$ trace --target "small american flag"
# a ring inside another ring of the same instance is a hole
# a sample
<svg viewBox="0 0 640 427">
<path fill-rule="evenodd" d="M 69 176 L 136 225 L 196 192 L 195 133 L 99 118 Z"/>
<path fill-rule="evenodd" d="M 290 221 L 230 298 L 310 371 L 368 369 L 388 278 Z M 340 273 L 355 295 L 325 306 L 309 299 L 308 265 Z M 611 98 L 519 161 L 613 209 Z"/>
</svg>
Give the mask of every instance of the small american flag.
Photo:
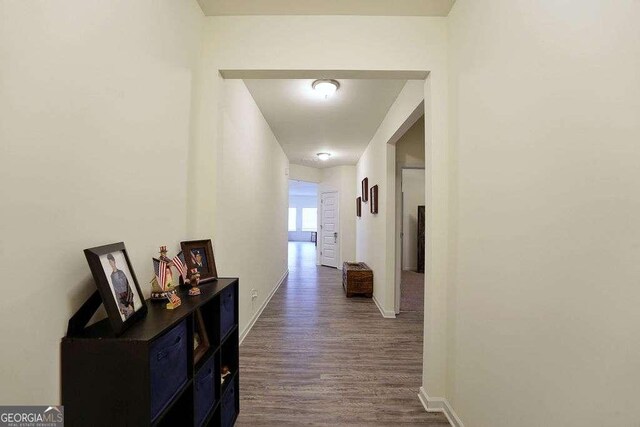
<svg viewBox="0 0 640 427">
<path fill-rule="evenodd" d="M 166 282 L 166 272 L 167 264 L 165 261 L 156 259 L 154 258 L 153 260 L 155 273 L 158 284 L 161 289 L 165 290 Z"/>
<path fill-rule="evenodd" d="M 179 303 L 181 302 L 180 298 L 173 292 L 168 295 L 168 296 L 169 301 L 174 304 Z"/>
<path fill-rule="evenodd" d="M 186 280 L 186 276 L 187 270 L 185 263 L 184 255 L 182 251 L 181 250 L 172 260 L 173 264 L 176 268 L 182 277 Z"/>
<path fill-rule="evenodd" d="M 158 259 L 154 258 L 153 257 L 153 261 L 154 271 L 156 280 L 160 285 L 160 262 Z"/>
</svg>

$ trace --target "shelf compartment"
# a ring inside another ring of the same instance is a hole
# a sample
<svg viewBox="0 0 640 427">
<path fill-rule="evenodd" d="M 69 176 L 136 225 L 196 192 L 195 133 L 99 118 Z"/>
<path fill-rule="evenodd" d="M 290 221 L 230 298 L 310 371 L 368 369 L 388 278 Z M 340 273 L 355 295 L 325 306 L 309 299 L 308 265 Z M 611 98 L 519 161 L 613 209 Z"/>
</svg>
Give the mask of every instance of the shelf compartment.
<svg viewBox="0 0 640 427">
<path fill-rule="evenodd" d="M 235 284 L 224 289 L 219 295 L 220 301 L 220 335 L 223 340 L 238 322 L 237 314 L 237 288 Z"/>
<path fill-rule="evenodd" d="M 188 380 L 188 370 L 187 349 L 188 341 L 187 324 L 185 320 L 151 343 L 149 355 L 149 361 L 151 381 L 151 419 L 154 420 L 173 399 L 176 394 Z"/>
<path fill-rule="evenodd" d="M 239 388 L 239 376 L 236 374 L 232 379 L 222 397 L 220 408 L 220 425 L 223 427 L 229 427 L 233 426 L 239 412 L 239 396 L 238 392 Z"/>
<path fill-rule="evenodd" d="M 222 392 L 223 394 L 231 380 L 238 373 L 238 363 L 239 359 L 237 343 L 238 343 L 238 332 L 236 327 L 231 333 L 227 339 L 222 344 L 220 352 L 220 379 L 225 372 L 229 372 L 229 373 L 221 384 Z"/>
<path fill-rule="evenodd" d="M 212 348 L 217 349 L 220 344 L 220 296 L 217 295 L 202 306 L 200 310 L 202 314 L 204 325 L 208 334 L 210 345 Z"/>
<path fill-rule="evenodd" d="M 193 418 L 194 414 L 192 405 L 193 399 L 194 388 L 189 384 L 182 394 L 180 394 L 172 405 L 163 415 L 156 424 L 156 427 L 172 427 L 178 425 L 193 425 Z"/>
<path fill-rule="evenodd" d="M 217 353 L 210 356 L 202 365 L 195 375 L 194 384 L 195 421 L 195 426 L 201 426 L 217 402 L 217 395 L 219 388 L 216 382 L 219 377 L 219 361 Z"/>
</svg>

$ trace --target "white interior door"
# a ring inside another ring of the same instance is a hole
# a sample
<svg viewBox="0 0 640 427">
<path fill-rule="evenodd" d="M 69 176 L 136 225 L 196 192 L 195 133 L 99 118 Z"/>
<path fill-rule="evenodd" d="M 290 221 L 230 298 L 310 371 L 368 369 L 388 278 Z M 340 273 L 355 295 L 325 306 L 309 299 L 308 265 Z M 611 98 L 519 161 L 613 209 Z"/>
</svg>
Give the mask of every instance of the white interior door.
<svg viewBox="0 0 640 427">
<path fill-rule="evenodd" d="M 323 265 L 337 268 L 339 263 L 339 241 L 340 237 L 338 233 L 339 227 L 339 211 L 338 192 L 327 192 L 321 194 L 321 207 L 320 254 L 321 264 Z"/>
</svg>

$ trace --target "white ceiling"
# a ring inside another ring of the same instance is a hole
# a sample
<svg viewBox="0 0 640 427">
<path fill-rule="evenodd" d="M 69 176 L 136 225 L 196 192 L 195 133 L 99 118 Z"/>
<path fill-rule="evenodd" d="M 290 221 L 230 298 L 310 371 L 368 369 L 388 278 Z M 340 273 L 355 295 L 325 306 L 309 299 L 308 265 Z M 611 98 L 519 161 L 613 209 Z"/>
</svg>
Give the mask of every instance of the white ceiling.
<svg viewBox="0 0 640 427">
<path fill-rule="evenodd" d="M 227 15 L 355 15 L 378 16 L 446 16 L 456 0 L 294 0 L 197 0 L 206 16 Z"/>
<path fill-rule="evenodd" d="M 245 79 L 245 83 L 258 106 L 289 159 L 291 163 L 320 168 L 342 165 L 355 165 L 407 80 L 365 80 L 345 79 L 339 80 L 340 88 L 333 96 L 326 99 L 320 97 L 311 87 L 313 80 L 301 79 L 263 79 L 259 80 Z M 316 154 L 320 152 L 328 152 L 333 156 L 327 161 L 319 161 Z"/>
<path fill-rule="evenodd" d="M 317 196 L 317 190 L 318 184 L 314 183 L 307 182 L 294 180 L 289 180 L 289 196 Z"/>
</svg>

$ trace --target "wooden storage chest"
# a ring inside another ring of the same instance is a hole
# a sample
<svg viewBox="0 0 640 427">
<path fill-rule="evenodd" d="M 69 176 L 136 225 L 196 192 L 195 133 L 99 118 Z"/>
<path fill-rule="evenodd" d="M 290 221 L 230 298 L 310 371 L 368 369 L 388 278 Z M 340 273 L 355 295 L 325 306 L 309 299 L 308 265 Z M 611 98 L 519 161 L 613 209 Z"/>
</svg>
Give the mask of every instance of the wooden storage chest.
<svg viewBox="0 0 640 427">
<path fill-rule="evenodd" d="M 356 294 L 363 295 L 367 297 L 372 297 L 373 291 L 373 271 L 364 263 L 360 263 L 344 262 L 343 267 L 343 286 L 347 297 L 351 297 Z"/>
</svg>

